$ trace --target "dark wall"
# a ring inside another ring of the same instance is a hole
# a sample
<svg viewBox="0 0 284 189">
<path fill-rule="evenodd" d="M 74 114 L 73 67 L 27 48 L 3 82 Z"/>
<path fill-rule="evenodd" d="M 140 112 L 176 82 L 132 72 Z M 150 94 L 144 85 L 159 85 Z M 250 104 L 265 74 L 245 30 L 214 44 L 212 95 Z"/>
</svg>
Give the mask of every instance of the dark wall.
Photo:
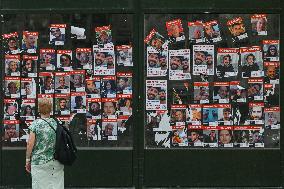
<svg viewBox="0 0 284 189">
<path fill-rule="evenodd" d="M 144 149 L 144 127 L 143 108 L 138 108 L 143 106 L 144 99 L 139 97 L 139 105 L 137 94 L 137 110 L 134 122 L 134 129 L 133 150 L 100 150 L 80 149 L 78 160 L 72 168 L 66 167 L 65 172 L 66 186 L 102 186 L 106 187 L 133 186 L 140 189 L 143 185 L 148 186 L 216 186 L 284 186 L 284 158 L 282 150 L 225 150 L 221 151 L 217 150 L 148 150 Z M 87 0 L 81 1 L 63 0 L 59 1 L 51 0 L 47 1 L 27 0 L 0 0 L 0 14 L 29 13 L 51 14 L 56 13 L 63 14 L 67 12 L 102 13 L 134 13 L 134 58 L 139 64 L 135 69 L 139 91 L 139 95 L 144 96 L 143 74 L 139 74 L 144 70 L 143 62 L 144 58 L 143 49 L 144 27 L 144 13 L 164 13 L 168 14 L 177 13 L 201 13 L 205 12 L 222 13 L 281 13 L 280 20 L 284 20 L 282 11 L 283 7 L 280 0 L 234 0 L 175 0 L 145 0 L 141 1 L 131 0 Z M 30 186 L 30 176 L 25 173 L 24 166 L 25 149 L 5 149 L 0 151 L 1 168 L 0 175 L 0 186 Z M 283 148 L 284 140 L 281 140 L 281 149 Z M 283 45 L 281 45 L 281 52 L 284 52 Z M 282 128 L 280 137 L 284 136 Z M 280 86 L 284 84 L 282 78 Z M 283 31 L 280 40 L 283 40 Z M 281 32 L 284 26 L 281 25 Z M 280 118 L 283 123 L 284 118 Z"/>
</svg>

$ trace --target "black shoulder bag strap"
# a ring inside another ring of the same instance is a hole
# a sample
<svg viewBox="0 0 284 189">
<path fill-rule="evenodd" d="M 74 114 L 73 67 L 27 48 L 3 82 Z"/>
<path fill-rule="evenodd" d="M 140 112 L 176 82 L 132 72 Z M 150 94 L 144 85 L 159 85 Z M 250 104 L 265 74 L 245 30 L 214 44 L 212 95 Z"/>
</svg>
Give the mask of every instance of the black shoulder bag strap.
<svg viewBox="0 0 284 189">
<path fill-rule="evenodd" d="M 48 122 L 48 124 L 54 131 L 56 134 L 56 131 L 51 125 L 49 122 L 42 118 L 39 118 L 45 121 L 47 124 Z"/>
</svg>

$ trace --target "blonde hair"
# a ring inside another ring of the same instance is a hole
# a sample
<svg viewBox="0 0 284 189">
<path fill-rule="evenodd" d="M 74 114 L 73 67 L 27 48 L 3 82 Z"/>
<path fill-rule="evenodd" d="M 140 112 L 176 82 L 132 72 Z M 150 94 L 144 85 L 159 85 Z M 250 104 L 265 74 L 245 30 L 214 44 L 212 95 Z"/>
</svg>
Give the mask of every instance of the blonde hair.
<svg viewBox="0 0 284 189">
<path fill-rule="evenodd" d="M 51 110 L 52 112 L 52 99 L 48 98 L 39 98 L 38 101 L 38 109 L 39 113 L 44 114 L 42 115 L 46 115 L 50 114 Z"/>
</svg>

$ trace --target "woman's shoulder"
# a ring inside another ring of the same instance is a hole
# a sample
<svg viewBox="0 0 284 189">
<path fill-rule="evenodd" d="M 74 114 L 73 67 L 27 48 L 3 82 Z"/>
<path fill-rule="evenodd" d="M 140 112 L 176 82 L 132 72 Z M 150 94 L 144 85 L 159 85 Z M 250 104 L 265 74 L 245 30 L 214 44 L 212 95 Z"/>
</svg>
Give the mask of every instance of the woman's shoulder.
<svg viewBox="0 0 284 189">
<path fill-rule="evenodd" d="M 57 122 L 56 120 L 52 118 L 48 118 L 42 119 L 43 118 L 39 118 L 37 119 L 31 124 L 35 127 L 42 127 L 48 124 L 53 126 L 55 128 L 57 126 Z"/>
<path fill-rule="evenodd" d="M 53 118 L 49 118 L 41 119 L 43 118 L 39 118 L 33 121 L 35 122 L 32 123 L 36 124 L 40 124 L 48 122 L 51 123 L 56 123 L 56 122 Z"/>
<path fill-rule="evenodd" d="M 34 120 L 33 123 L 34 124 L 38 124 L 42 121 L 44 121 L 42 119 L 38 118 Z"/>
<path fill-rule="evenodd" d="M 38 118 L 32 122 L 32 125 L 36 125 L 37 126 L 41 125 L 44 121 L 43 119 L 39 118 Z"/>
</svg>

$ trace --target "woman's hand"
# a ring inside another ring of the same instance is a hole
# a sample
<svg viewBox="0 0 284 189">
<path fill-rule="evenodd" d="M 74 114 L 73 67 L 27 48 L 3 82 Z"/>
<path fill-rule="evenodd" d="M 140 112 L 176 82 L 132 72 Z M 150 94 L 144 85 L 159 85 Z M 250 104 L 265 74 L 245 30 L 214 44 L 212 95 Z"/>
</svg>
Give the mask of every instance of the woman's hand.
<svg viewBox="0 0 284 189">
<path fill-rule="evenodd" d="M 25 170 L 29 173 L 31 173 L 31 165 L 30 161 L 27 161 L 25 166 Z"/>
</svg>

